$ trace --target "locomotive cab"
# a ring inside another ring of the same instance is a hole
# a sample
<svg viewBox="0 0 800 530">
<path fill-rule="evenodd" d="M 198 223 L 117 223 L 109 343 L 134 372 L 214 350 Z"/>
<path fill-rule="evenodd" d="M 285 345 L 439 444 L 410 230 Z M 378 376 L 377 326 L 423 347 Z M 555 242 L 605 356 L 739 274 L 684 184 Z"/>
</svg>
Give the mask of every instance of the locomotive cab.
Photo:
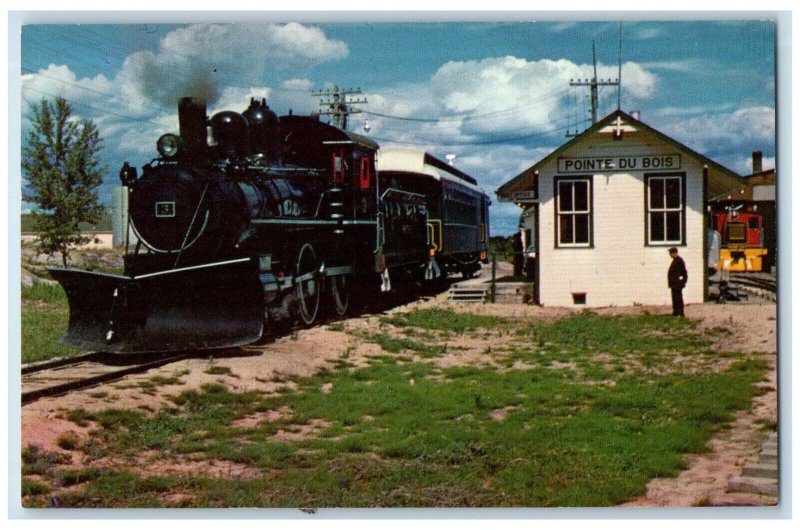
<svg viewBox="0 0 800 530">
<path fill-rule="evenodd" d="M 763 270 L 763 261 L 768 252 L 765 246 L 765 238 L 762 214 L 754 204 L 736 202 L 738 203 L 722 203 L 718 205 L 711 217 L 712 228 L 718 235 L 720 242 L 719 260 L 717 266 L 721 270 L 732 272 L 759 272 Z"/>
</svg>

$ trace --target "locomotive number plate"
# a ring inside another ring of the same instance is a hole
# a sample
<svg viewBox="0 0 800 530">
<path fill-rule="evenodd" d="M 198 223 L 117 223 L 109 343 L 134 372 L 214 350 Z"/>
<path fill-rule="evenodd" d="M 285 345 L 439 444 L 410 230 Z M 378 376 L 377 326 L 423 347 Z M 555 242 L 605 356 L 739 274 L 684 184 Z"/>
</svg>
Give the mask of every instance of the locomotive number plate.
<svg viewBox="0 0 800 530">
<path fill-rule="evenodd" d="M 170 218 L 175 217 L 175 202 L 170 201 L 166 202 L 155 202 L 155 216 L 158 218 Z"/>
</svg>

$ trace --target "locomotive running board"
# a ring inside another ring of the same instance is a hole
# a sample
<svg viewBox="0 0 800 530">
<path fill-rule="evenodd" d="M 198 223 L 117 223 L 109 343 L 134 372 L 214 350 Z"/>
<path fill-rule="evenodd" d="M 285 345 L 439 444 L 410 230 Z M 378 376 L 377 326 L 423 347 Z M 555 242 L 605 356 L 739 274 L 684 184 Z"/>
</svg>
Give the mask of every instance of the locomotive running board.
<svg viewBox="0 0 800 530">
<path fill-rule="evenodd" d="M 249 258 L 142 275 L 135 277 L 100 273 L 75 269 L 53 268 L 48 270 L 66 291 L 70 309 L 69 327 L 59 342 L 77 347 L 114 353 L 163 352 L 233 347 L 251 343 L 259 339 L 263 330 L 263 298 L 257 267 Z"/>
</svg>

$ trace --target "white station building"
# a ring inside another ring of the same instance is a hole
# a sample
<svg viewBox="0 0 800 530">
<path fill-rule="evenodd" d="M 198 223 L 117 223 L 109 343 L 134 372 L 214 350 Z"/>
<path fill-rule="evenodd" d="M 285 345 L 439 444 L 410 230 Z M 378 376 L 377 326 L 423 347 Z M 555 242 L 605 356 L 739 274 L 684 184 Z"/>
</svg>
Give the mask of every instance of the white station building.
<svg viewBox="0 0 800 530">
<path fill-rule="evenodd" d="M 526 246 L 535 251 L 533 274 L 535 303 L 551 306 L 586 306 L 665 305 L 671 303 L 666 271 L 671 263 L 668 248 L 677 247 L 687 266 L 689 279 L 684 294 L 685 303 L 702 303 L 707 291 L 707 200 L 742 186 L 744 181 L 739 175 L 661 133 L 625 112 L 615 111 L 500 187 L 496 194 L 501 201 L 512 201 L 522 208 L 521 226 L 528 228 Z"/>
</svg>

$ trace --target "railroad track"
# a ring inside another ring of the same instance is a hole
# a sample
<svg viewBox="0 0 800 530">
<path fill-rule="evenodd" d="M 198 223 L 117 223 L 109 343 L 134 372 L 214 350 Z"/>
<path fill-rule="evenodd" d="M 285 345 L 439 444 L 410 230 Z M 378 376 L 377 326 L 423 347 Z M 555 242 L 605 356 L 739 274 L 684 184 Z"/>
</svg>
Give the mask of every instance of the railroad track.
<svg viewBox="0 0 800 530">
<path fill-rule="evenodd" d="M 775 276 L 767 273 L 735 273 L 730 275 L 729 280 L 729 284 L 740 291 L 751 296 L 755 296 L 772 301 L 777 301 L 777 280 Z"/>
<path fill-rule="evenodd" d="M 21 403 L 25 405 L 44 397 L 57 396 L 73 391 L 120 379 L 129 375 L 139 373 L 184 359 L 191 355 L 185 353 L 166 355 L 131 356 L 113 355 L 100 352 L 96 352 L 74 357 L 42 362 L 23 366 L 21 372 L 22 377 L 21 382 L 22 386 Z"/>
<path fill-rule="evenodd" d="M 254 350 L 245 347 L 214 350 L 192 351 L 168 354 L 111 354 L 103 352 L 94 352 L 68 358 L 63 358 L 27 364 L 21 367 L 21 404 L 25 405 L 42 398 L 63 395 L 76 390 L 87 388 L 121 379 L 129 375 L 140 373 L 185 359 L 212 356 L 217 357 L 256 355 L 262 353 L 258 348 Z M 375 301 L 367 303 L 362 309 L 356 312 L 358 315 L 384 311 L 388 308 L 399 306 L 420 298 L 400 294 L 397 299 Z M 274 338 L 290 333 L 286 328 L 270 332 Z M 317 325 L 326 325 L 327 321 L 320 321 Z"/>
<path fill-rule="evenodd" d="M 770 274 L 760 273 L 738 274 L 734 273 L 730 274 L 729 281 L 733 285 L 750 287 L 774 293 L 777 293 L 777 281 L 776 277 Z"/>
</svg>

